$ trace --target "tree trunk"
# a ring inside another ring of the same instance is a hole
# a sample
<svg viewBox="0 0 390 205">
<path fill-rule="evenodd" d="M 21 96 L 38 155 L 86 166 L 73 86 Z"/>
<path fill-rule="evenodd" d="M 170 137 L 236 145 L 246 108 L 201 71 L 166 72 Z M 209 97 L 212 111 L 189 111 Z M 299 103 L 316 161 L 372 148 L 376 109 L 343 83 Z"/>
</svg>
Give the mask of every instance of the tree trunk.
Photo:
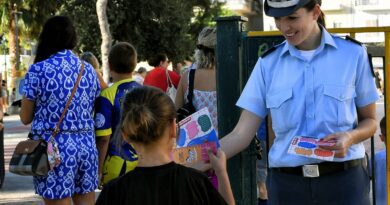
<svg viewBox="0 0 390 205">
<path fill-rule="evenodd" d="M 17 50 L 17 39 L 15 31 L 15 20 L 14 16 L 10 11 L 11 15 L 9 17 L 9 55 L 11 67 L 11 72 L 8 79 L 9 83 L 7 82 L 11 87 L 12 88 L 16 87 L 14 83 L 16 79 L 18 77 L 17 74 L 18 67 L 17 62 L 18 55 Z"/>
<path fill-rule="evenodd" d="M 109 72 L 108 57 L 112 39 L 109 29 L 109 25 L 106 12 L 107 8 L 107 4 L 108 0 L 97 0 L 96 5 L 97 14 L 99 22 L 99 25 L 102 37 L 101 52 L 102 59 L 102 63 L 103 77 L 105 82 L 108 83 L 109 81 Z"/>
</svg>

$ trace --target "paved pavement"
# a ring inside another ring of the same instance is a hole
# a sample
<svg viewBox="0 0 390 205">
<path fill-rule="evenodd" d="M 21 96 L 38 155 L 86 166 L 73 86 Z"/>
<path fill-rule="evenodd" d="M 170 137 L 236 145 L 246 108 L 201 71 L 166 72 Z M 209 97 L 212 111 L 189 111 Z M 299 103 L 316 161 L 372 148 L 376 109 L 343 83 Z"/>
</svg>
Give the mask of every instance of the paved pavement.
<svg viewBox="0 0 390 205">
<path fill-rule="evenodd" d="M 4 117 L 4 123 L 5 127 L 4 134 L 4 141 L 5 163 L 5 177 L 3 186 L 0 190 L 0 204 L 10 204 L 14 205 L 19 204 L 41 204 L 40 199 L 35 193 L 33 186 L 33 181 L 31 176 L 21 176 L 13 174 L 8 171 L 8 165 L 14 149 L 18 142 L 27 138 L 28 131 L 30 130 L 30 126 L 26 126 L 22 125 L 19 119 L 19 115 L 13 115 Z"/>
<path fill-rule="evenodd" d="M 0 204 L 18 205 L 33 204 L 43 204 L 40 197 L 36 195 L 34 191 L 32 177 L 30 176 L 21 176 L 13 174 L 8 171 L 8 165 L 14 149 L 17 143 L 22 140 L 26 139 L 28 133 L 31 127 L 22 125 L 19 119 L 19 115 L 12 115 L 4 117 L 5 130 L 4 135 L 5 161 L 5 168 L 6 172 L 3 186 L 0 190 Z M 377 115 L 378 121 L 383 117 L 384 113 L 383 99 L 377 103 Z M 379 131 L 375 135 L 375 150 L 382 149 L 384 145 L 379 139 L 378 135 Z M 366 151 L 370 153 L 370 142 L 368 139 L 365 143 Z M 98 190 L 95 195 L 98 196 L 99 192 Z"/>
<path fill-rule="evenodd" d="M 21 123 L 18 115 L 12 115 L 10 116 L 5 116 L 3 121 L 5 129 L 4 131 L 5 173 L 4 183 L 2 188 L 0 190 L 0 204 L 19 205 L 34 205 L 43 204 L 40 196 L 35 194 L 33 183 L 33 178 L 30 176 L 22 176 L 13 174 L 8 171 L 9 164 L 12 154 L 17 143 L 21 141 L 26 139 L 31 126 L 25 126 Z M 96 192 L 96 198 L 100 192 L 98 189 Z"/>
</svg>

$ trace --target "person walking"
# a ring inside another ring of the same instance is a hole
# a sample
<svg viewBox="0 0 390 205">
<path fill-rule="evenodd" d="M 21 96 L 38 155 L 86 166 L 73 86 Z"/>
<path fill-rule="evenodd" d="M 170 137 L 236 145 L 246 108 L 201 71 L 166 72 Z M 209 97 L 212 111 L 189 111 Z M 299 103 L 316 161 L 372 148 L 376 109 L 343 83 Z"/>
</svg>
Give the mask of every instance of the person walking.
<svg viewBox="0 0 390 205">
<path fill-rule="evenodd" d="M 95 99 L 100 95 L 100 84 L 96 73 L 91 65 L 82 61 L 71 51 L 77 45 L 77 35 L 72 22 L 67 16 L 54 16 L 47 20 L 40 34 L 38 44 L 36 56 L 25 77 L 25 81 L 20 116 L 22 123 L 26 125 L 32 122 L 30 136 L 34 140 L 42 139 L 49 141 L 74 86 L 79 75 L 82 75 L 76 91 L 66 112 L 57 134 L 51 141 L 59 152 L 54 155 L 56 162 L 55 167 L 49 171 L 47 176 L 34 176 L 34 185 L 36 193 L 42 196 L 46 205 L 70 205 L 73 200 L 74 204 L 93 205 L 95 200 L 95 190 L 98 185 L 98 157 L 95 143 L 94 120 L 93 116 Z"/>
<path fill-rule="evenodd" d="M 151 57 L 148 61 L 149 65 L 154 67 L 146 76 L 143 83 L 144 85 L 153 86 L 161 89 L 162 91 L 167 92 L 167 90 L 169 86 L 173 86 L 177 89 L 180 78 L 180 76 L 179 75 L 172 71 L 168 70 L 168 67 L 170 62 L 166 54 L 160 53 Z"/>
<path fill-rule="evenodd" d="M 382 149 L 375 153 L 375 183 L 374 187 L 375 185 L 376 194 L 375 192 L 376 205 L 383 205 L 387 204 L 387 200 L 388 194 L 387 190 L 386 165 L 386 148 Z M 381 140 L 385 145 L 386 147 L 386 117 L 383 117 L 380 122 L 380 132 L 379 136 Z"/>
<path fill-rule="evenodd" d="M 121 104 L 125 94 L 136 87 L 142 86 L 131 78 L 137 62 L 137 53 L 135 48 L 130 44 L 126 42 L 119 42 L 111 48 L 108 58 L 113 84 L 108 88 L 102 91 L 100 96 L 96 101 L 95 106 L 95 114 L 97 146 L 99 155 L 99 172 L 100 186 L 119 176 L 123 175 L 127 172 L 133 170 L 137 163 L 137 155 L 133 147 L 129 144 L 124 142 L 118 143 L 117 135 L 115 135 L 122 111 L 121 110 Z"/>
<path fill-rule="evenodd" d="M 187 101 L 187 97 L 189 89 L 189 78 L 190 72 L 194 72 L 193 97 L 192 102 L 197 111 L 205 107 L 209 110 L 213 125 L 217 131 L 218 130 L 217 111 L 217 101 L 215 67 L 215 56 L 216 34 L 216 29 L 211 27 L 205 27 L 199 34 L 197 44 L 197 48 L 195 52 L 196 68 L 190 69 L 183 74 L 180 80 L 175 101 L 177 109 L 183 106 Z"/>
<path fill-rule="evenodd" d="M 193 76 L 193 94 L 192 103 L 197 111 L 205 107 L 209 110 L 213 125 L 218 135 L 217 105 L 216 81 L 215 70 L 215 56 L 216 34 L 216 29 L 212 27 L 204 27 L 198 36 L 197 47 L 195 52 L 196 68 L 190 69 L 183 74 L 180 80 L 178 90 L 175 101 L 176 108 L 179 109 L 188 101 L 190 77 L 191 71 Z M 218 181 L 216 175 L 212 171 L 207 173 L 214 186 L 217 187 Z"/>
<path fill-rule="evenodd" d="M 107 83 L 104 80 L 101 72 L 100 65 L 98 60 L 93 53 L 89 52 L 84 52 L 81 56 L 80 58 L 85 61 L 92 65 L 95 70 L 96 73 L 100 83 L 100 86 L 102 90 L 108 87 Z"/>
<path fill-rule="evenodd" d="M 141 85 L 143 85 L 144 80 L 147 74 L 147 72 L 146 68 L 142 67 L 139 67 L 141 68 L 137 68 L 139 69 L 133 73 L 133 79 L 138 83 Z"/>
</svg>

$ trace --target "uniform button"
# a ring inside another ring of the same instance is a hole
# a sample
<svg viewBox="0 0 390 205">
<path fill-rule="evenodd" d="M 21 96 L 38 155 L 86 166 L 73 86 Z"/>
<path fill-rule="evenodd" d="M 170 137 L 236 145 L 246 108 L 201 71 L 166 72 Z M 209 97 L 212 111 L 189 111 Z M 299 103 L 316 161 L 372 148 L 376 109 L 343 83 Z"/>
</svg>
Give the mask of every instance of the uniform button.
<svg viewBox="0 0 390 205">
<path fill-rule="evenodd" d="M 313 118 L 313 114 L 309 114 L 308 117 L 309 118 Z"/>
<path fill-rule="evenodd" d="M 340 95 L 341 100 L 342 99 L 345 99 L 345 95 Z"/>
</svg>

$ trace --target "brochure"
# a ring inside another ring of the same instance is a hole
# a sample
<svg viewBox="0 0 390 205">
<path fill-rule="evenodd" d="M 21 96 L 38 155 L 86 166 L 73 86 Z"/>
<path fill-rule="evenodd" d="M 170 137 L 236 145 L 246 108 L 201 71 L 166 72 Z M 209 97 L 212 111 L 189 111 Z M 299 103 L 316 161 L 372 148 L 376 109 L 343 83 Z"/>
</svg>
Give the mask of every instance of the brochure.
<svg viewBox="0 0 390 205">
<path fill-rule="evenodd" d="M 175 162 L 179 164 L 191 164 L 196 162 L 200 160 L 207 162 L 209 161 L 207 150 L 211 150 L 215 154 L 220 146 L 218 138 L 214 127 L 213 126 L 210 114 L 207 108 L 204 108 L 196 112 L 179 122 L 180 131 L 176 142 L 176 147 L 173 151 L 172 157 Z"/>
<path fill-rule="evenodd" d="M 335 151 L 325 150 L 320 148 L 319 146 L 332 146 L 336 143 L 335 141 L 323 142 L 319 139 L 308 137 L 307 137 L 298 136 L 293 138 L 289 147 L 288 152 L 289 154 L 293 154 L 306 157 L 319 159 L 329 161 L 333 161 L 335 153 Z"/>
</svg>

